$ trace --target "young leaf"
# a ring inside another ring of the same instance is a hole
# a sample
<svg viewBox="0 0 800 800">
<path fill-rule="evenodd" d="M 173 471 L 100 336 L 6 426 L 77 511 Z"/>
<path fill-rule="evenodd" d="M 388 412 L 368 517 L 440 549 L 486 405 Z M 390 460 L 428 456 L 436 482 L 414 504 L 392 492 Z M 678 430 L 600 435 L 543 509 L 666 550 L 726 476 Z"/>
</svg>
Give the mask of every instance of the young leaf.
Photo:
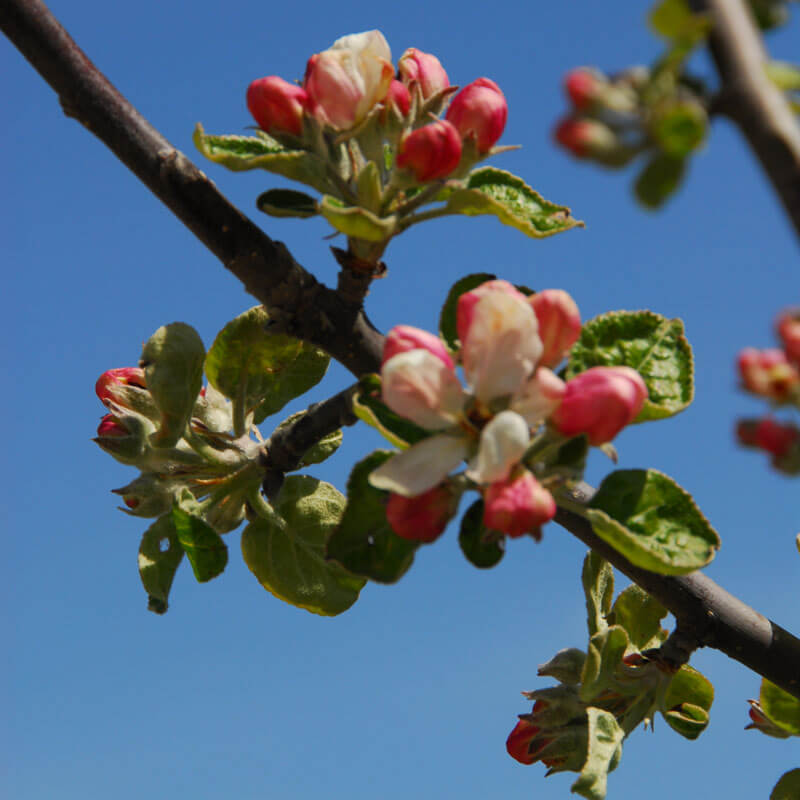
<svg viewBox="0 0 800 800">
<path fill-rule="evenodd" d="M 459 299 L 461 295 L 474 289 L 485 282 L 496 279 L 496 275 L 485 273 L 477 273 L 466 276 L 457 281 L 450 289 L 440 314 L 439 325 L 439 333 L 451 350 L 457 350 L 460 346 L 457 333 L 457 317 L 456 313 Z"/>
<path fill-rule="evenodd" d="M 762 679 L 759 702 L 764 712 L 778 726 L 794 736 L 800 736 L 800 701 L 780 688 L 771 683 L 766 679 Z"/>
<path fill-rule="evenodd" d="M 800 90 L 800 67 L 790 63 L 781 61 L 770 61 L 764 66 L 768 77 L 778 88 L 785 91 L 794 90 Z"/>
<path fill-rule="evenodd" d="M 430 436 L 430 432 L 408 420 L 398 415 L 386 406 L 381 399 L 381 378 L 375 374 L 369 374 L 359 379 L 359 389 L 353 400 L 353 410 L 357 417 L 380 432 L 392 445 L 401 449 L 405 449 L 411 445 Z"/>
<path fill-rule="evenodd" d="M 593 635 L 590 639 L 587 656 L 581 676 L 580 699 L 588 704 L 613 682 L 615 672 L 629 647 L 629 640 L 626 632 L 620 625 L 613 625 Z"/>
<path fill-rule="evenodd" d="M 335 229 L 349 237 L 372 242 L 382 242 L 390 238 L 394 234 L 397 220 L 395 216 L 381 217 L 359 206 L 348 206 L 335 197 L 325 194 L 319 205 L 320 212 Z"/>
<path fill-rule="evenodd" d="M 319 382 L 327 370 L 329 356 L 314 346 L 282 333 L 270 334 L 266 328 L 269 318 L 264 306 L 255 306 L 228 323 L 217 336 L 206 358 L 205 370 L 210 383 L 234 402 L 234 426 L 237 434 L 243 434 L 246 415 L 253 412 L 255 424 L 281 409 L 290 400 L 303 394 Z"/>
<path fill-rule="evenodd" d="M 180 321 L 160 327 L 143 346 L 141 361 L 145 371 L 146 385 L 161 414 L 161 423 L 155 439 L 159 447 L 173 447 L 184 433 L 202 385 L 202 374 L 205 351 L 202 341 L 193 327 Z"/>
<path fill-rule="evenodd" d="M 661 628 L 660 622 L 668 613 L 665 608 L 636 584 L 631 584 L 617 597 L 609 616 L 609 624 L 616 624 L 621 626 L 626 630 L 632 646 L 639 652 L 651 648 L 659 646 L 667 637 L 667 631 Z"/>
<path fill-rule="evenodd" d="M 491 531 L 484 526 L 483 521 L 484 504 L 482 498 L 473 503 L 463 516 L 461 522 L 459 536 L 459 544 L 461 549 L 468 561 L 478 568 L 489 568 L 494 566 L 503 558 L 505 551 L 505 538 Z"/>
<path fill-rule="evenodd" d="M 139 574 L 144 588 L 148 595 L 148 609 L 158 614 L 164 614 L 168 608 L 168 597 L 175 574 L 184 554 L 179 542 L 171 513 L 167 513 L 150 526 L 142 537 L 138 557 Z"/>
<path fill-rule="evenodd" d="M 327 178 L 326 165 L 322 159 L 314 154 L 299 150 L 289 150 L 263 132 L 258 137 L 248 137 L 233 135 L 205 135 L 202 125 L 198 123 L 194 131 L 193 140 L 196 147 L 206 158 L 233 171 L 242 171 L 261 168 L 308 185 L 323 193 L 331 191 L 332 187 Z"/>
<path fill-rule="evenodd" d="M 334 616 L 347 610 L 356 601 L 365 581 L 325 559 L 326 542 L 341 518 L 345 499 L 333 486 L 308 476 L 288 476 L 285 481 L 274 506 L 275 514 L 271 519 L 259 518 L 249 524 L 242 534 L 241 546 L 245 563 L 265 589 L 284 601 L 319 615 Z"/>
<path fill-rule="evenodd" d="M 636 566 L 661 574 L 674 575 L 685 574 L 709 564 L 720 545 L 719 536 L 698 508 L 690 495 L 669 477 L 655 470 L 618 470 L 606 477 L 588 506 L 586 514 L 596 533 Z"/>
<path fill-rule="evenodd" d="M 585 323 L 578 340 L 571 350 L 565 378 L 568 379 L 594 366 L 628 366 L 638 371 L 647 385 L 649 396 L 635 422 L 641 422 L 673 416 L 686 408 L 693 401 L 694 391 L 692 349 L 685 337 L 681 319 L 669 319 L 650 311 L 617 311 L 600 315 Z"/>
<path fill-rule="evenodd" d="M 664 153 L 675 158 L 683 159 L 703 143 L 707 133 L 708 119 L 705 110 L 697 101 L 678 101 L 671 100 L 660 104 L 653 112 L 649 131 Z"/>
<path fill-rule="evenodd" d="M 709 721 L 709 713 L 714 697 L 713 685 L 698 671 L 687 665 L 683 665 L 671 679 L 662 701 L 660 710 L 666 721 L 676 732 L 688 739 L 695 739 L 702 733 Z"/>
<path fill-rule="evenodd" d="M 686 167 L 687 159 L 664 153 L 658 153 L 651 158 L 637 178 L 634 184 L 634 194 L 641 204 L 648 208 L 657 209 L 676 191 L 682 180 Z"/>
<path fill-rule="evenodd" d="M 313 464 L 322 462 L 332 455 L 338 449 L 342 442 L 343 438 L 343 434 L 340 428 L 324 436 L 324 437 L 303 454 L 298 465 L 297 469 Z M 279 431 L 293 424 L 306 414 L 306 411 L 301 411 L 293 414 L 279 424 L 275 430 L 275 432 Z"/>
<path fill-rule="evenodd" d="M 198 582 L 207 582 L 222 573 L 227 565 L 228 557 L 227 547 L 218 533 L 200 518 L 175 505 L 171 512 L 172 519 L 179 544 L 187 556 Z"/>
<path fill-rule="evenodd" d="M 796 800 L 800 795 L 800 768 L 785 773 L 779 780 L 771 792 L 769 800 Z"/>
<path fill-rule="evenodd" d="M 605 618 L 610 612 L 614 588 L 614 579 L 612 567 L 601 557 L 593 551 L 589 551 L 583 563 L 582 576 L 582 582 L 586 599 L 588 628 L 590 637 L 597 633 L 605 630 L 609 626 Z"/>
<path fill-rule="evenodd" d="M 591 800 L 605 800 L 607 788 L 607 776 L 616 766 L 620 759 L 624 733 L 611 713 L 595 707 L 589 707 L 587 711 L 588 719 L 588 749 L 587 758 L 578 778 L 571 787 L 571 791 Z"/>
<path fill-rule="evenodd" d="M 394 583 L 407 571 L 413 562 L 415 552 L 420 543 L 399 537 L 392 529 L 387 519 L 385 505 L 390 492 L 377 489 L 367 482 L 369 474 L 394 454 L 390 451 L 377 450 L 356 464 L 347 482 L 347 505 L 339 525 L 328 541 L 327 548 L 327 557 L 337 562 L 351 572 L 381 583 Z"/>
<path fill-rule="evenodd" d="M 474 216 L 492 213 L 504 224 L 511 226 L 533 238 L 542 238 L 577 227 L 583 227 L 583 223 L 571 217 L 569 208 L 551 203 L 542 197 L 521 179 L 506 171 L 490 167 L 483 167 L 473 171 L 461 188 L 454 189 L 446 198 L 446 212 Z"/>
<path fill-rule="evenodd" d="M 276 217 L 287 217 L 308 218 L 318 214 L 316 202 L 312 197 L 302 192 L 285 189 L 271 189 L 258 196 L 256 203 L 257 208 L 268 215 Z"/>
</svg>

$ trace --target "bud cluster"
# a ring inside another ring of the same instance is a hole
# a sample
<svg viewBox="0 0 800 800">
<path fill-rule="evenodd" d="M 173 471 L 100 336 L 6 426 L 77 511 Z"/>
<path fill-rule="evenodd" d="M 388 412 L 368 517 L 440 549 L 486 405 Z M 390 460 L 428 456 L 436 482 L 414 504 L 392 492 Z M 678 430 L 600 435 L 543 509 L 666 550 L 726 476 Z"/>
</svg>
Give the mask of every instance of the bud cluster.
<svg viewBox="0 0 800 800">
<path fill-rule="evenodd" d="M 557 123 L 553 134 L 556 141 L 577 158 L 592 161 L 608 167 L 622 167 L 643 153 L 651 163 L 671 162 L 674 166 L 670 170 L 663 166 L 650 179 L 645 168 L 638 183 L 659 179 L 666 182 L 666 174 L 674 172 L 676 182 L 682 169 L 679 165 L 702 144 L 706 134 L 708 121 L 703 99 L 687 82 L 661 72 L 652 72 L 646 67 L 636 66 L 610 77 L 596 69 L 585 67 L 574 69 L 567 74 L 564 83 L 566 93 L 571 104 L 571 111 Z M 640 198 L 645 199 L 654 192 L 637 185 Z"/>
<path fill-rule="evenodd" d="M 556 458 L 562 446 L 572 437 L 583 437 L 596 447 L 610 441 L 638 415 L 648 395 L 642 376 L 628 367 L 593 367 L 565 382 L 552 370 L 564 359 L 581 332 L 580 313 L 574 301 L 564 290 L 544 290 L 528 297 L 506 281 L 493 280 L 461 295 L 456 308 L 456 325 L 460 348 L 453 354 L 439 337 L 407 325 L 391 329 L 385 343 L 382 368 L 382 401 L 393 411 L 431 434 L 388 460 L 369 475 L 373 486 L 390 491 L 386 515 L 396 534 L 427 543 L 439 536 L 455 513 L 460 495 L 466 488 L 480 492 L 483 502 L 483 523 L 488 536 L 540 536 L 540 527 L 554 516 L 557 507 L 551 490 L 561 487 L 571 475 Z M 467 470 L 459 476 L 447 477 L 464 460 Z M 465 389 L 455 371 L 459 365 L 468 384 Z"/>
<path fill-rule="evenodd" d="M 760 350 L 750 347 L 744 349 L 738 354 L 737 365 L 742 388 L 750 393 L 765 399 L 773 406 L 793 407 L 800 410 L 800 309 L 787 309 L 777 317 L 774 328 L 782 347 Z M 788 474 L 800 474 L 800 428 L 792 422 L 781 422 L 768 415 L 760 419 L 742 419 L 737 423 L 736 432 L 738 441 L 745 446 L 763 450 L 771 455 L 773 468 Z"/>
<path fill-rule="evenodd" d="M 165 427 L 164 403 L 159 404 L 148 388 L 145 369 L 138 367 L 126 367 L 105 371 L 96 382 L 96 394 L 107 409 L 98 426 L 95 443 L 121 463 L 137 467 L 142 473 L 128 485 L 112 491 L 121 497 L 125 512 L 138 517 L 155 518 L 167 513 L 179 497 L 198 500 L 192 510 L 220 534 L 237 528 L 246 514 L 245 498 L 248 491 L 259 484 L 261 475 L 256 463 L 258 445 L 247 436 L 236 439 L 228 432 L 232 427 L 230 403 L 211 386 L 203 388 L 194 400 L 190 421 L 174 446 L 162 446 L 160 433 Z"/>
<path fill-rule="evenodd" d="M 381 32 L 376 30 L 341 37 L 327 50 L 310 56 L 301 86 L 273 75 L 252 81 L 247 91 L 247 106 L 261 130 L 284 146 L 320 157 L 330 179 L 330 194 L 383 218 L 403 216 L 420 205 L 406 206 L 422 185 L 464 175 L 476 163 L 491 154 L 504 129 L 508 111 L 505 97 L 495 82 L 483 77 L 458 90 L 436 56 L 413 48 L 406 49 L 394 69 L 389 46 Z M 377 168 L 379 186 L 358 179 L 370 162 Z"/>
</svg>

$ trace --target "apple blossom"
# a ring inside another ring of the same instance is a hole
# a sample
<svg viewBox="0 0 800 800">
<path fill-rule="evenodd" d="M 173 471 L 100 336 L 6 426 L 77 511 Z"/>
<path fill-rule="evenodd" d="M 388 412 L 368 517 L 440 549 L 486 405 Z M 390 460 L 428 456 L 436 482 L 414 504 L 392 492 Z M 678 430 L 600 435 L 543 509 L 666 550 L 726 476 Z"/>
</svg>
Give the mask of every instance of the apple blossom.
<svg viewBox="0 0 800 800">
<path fill-rule="evenodd" d="M 617 137 L 609 126 L 596 120 L 568 117 L 559 122 L 553 134 L 556 141 L 579 158 L 600 157 L 609 153 L 618 148 Z"/>
<path fill-rule="evenodd" d="M 426 331 L 408 325 L 398 325 L 393 328 L 385 339 L 382 356 L 382 363 L 386 363 L 389 359 L 400 353 L 415 349 L 422 349 L 427 350 L 438 358 L 451 369 L 455 366 L 444 344 L 440 338 Z"/>
<path fill-rule="evenodd" d="M 343 37 L 337 40 L 330 49 L 314 55 L 308 60 L 303 87 L 308 95 L 310 111 L 323 123 L 341 130 L 351 128 L 363 120 L 372 108 L 386 98 L 394 73 L 389 46 L 380 31 L 374 30 Z"/>
<path fill-rule="evenodd" d="M 551 416 L 551 421 L 559 432 L 566 436 L 587 435 L 590 444 L 597 446 L 610 441 L 637 416 L 648 396 L 648 389 L 639 373 L 628 367 L 593 367 L 577 375 L 568 381 L 562 402 Z"/>
<path fill-rule="evenodd" d="M 406 134 L 401 140 L 396 161 L 397 166 L 412 171 L 417 182 L 422 183 L 443 178 L 453 172 L 460 162 L 462 149 L 461 140 L 457 131 L 451 123 L 445 120 L 437 120 Z"/>
<path fill-rule="evenodd" d="M 580 335 L 581 323 L 579 310 L 571 296 L 566 291 L 555 289 L 548 289 L 536 293 L 529 299 L 539 323 L 539 334 L 543 344 L 541 363 L 549 367 L 555 366 L 563 359 Z"/>
<path fill-rule="evenodd" d="M 146 388 L 144 369 L 137 367 L 125 367 L 108 370 L 102 374 L 96 383 L 95 390 L 99 399 L 107 406 L 112 402 L 119 402 L 122 392 L 120 391 L 122 387 L 130 386 L 142 389 Z"/>
<path fill-rule="evenodd" d="M 414 82 L 419 86 L 424 100 L 451 86 L 447 74 L 436 56 L 420 51 L 415 48 L 408 48 L 398 61 L 398 71 L 403 84 L 410 87 Z"/>
<path fill-rule="evenodd" d="M 582 111 L 592 106 L 601 96 L 607 85 L 605 78 L 595 70 L 587 68 L 577 68 L 566 74 L 564 85 L 567 93 L 575 108 Z"/>
<path fill-rule="evenodd" d="M 446 114 L 446 119 L 453 124 L 463 139 L 471 137 L 475 139 L 479 153 L 487 153 L 501 136 L 506 125 L 508 109 L 506 100 L 498 85 L 487 78 L 479 78 L 456 94 Z"/>
<path fill-rule="evenodd" d="M 411 98 L 408 88 L 401 82 L 397 80 L 392 80 L 384 103 L 389 107 L 396 109 L 403 118 L 409 113 L 411 102 Z"/>
<path fill-rule="evenodd" d="M 271 134 L 287 133 L 297 136 L 302 132 L 303 116 L 308 104 L 308 95 L 304 89 L 288 82 L 277 76 L 269 76 L 253 81 L 248 88 L 246 97 L 248 109 L 261 129 Z"/>
</svg>

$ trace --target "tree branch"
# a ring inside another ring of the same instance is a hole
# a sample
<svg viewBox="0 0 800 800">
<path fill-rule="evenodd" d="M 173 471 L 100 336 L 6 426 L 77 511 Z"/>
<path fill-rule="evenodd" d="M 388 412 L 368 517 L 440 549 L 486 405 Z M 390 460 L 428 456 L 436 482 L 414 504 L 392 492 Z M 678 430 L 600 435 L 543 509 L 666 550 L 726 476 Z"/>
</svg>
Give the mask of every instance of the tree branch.
<svg viewBox="0 0 800 800">
<path fill-rule="evenodd" d="M 690 0 L 694 11 L 708 13 L 712 20 L 709 48 L 721 81 L 718 111 L 729 117 L 740 129 L 773 185 L 796 231 L 800 237 L 800 126 L 783 93 L 771 83 L 766 74 L 765 67 L 769 60 L 761 35 L 744 0 Z"/>
<path fill-rule="evenodd" d="M 743 664 L 800 700 L 800 640 L 735 597 L 700 572 L 675 577 L 659 575 L 635 566 L 594 533 L 590 523 L 578 514 L 559 507 L 555 520 L 655 598 L 674 615 L 684 638 L 693 638 L 697 645 L 715 648 Z M 583 483 L 576 492 L 576 499 L 587 503 L 595 490 Z"/>
<path fill-rule="evenodd" d="M 380 359 L 382 337 L 364 316 L 360 301 L 354 304 L 321 283 L 295 261 L 283 243 L 271 240 L 263 231 L 226 200 L 205 174 L 155 130 L 97 69 L 40 0 L 4 0 L 0 7 L 0 28 L 57 93 L 66 114 L 76 119 L 98 138 L 222 261 L 286 332 L 319 345 L 357 376 L 374 370 Z"/>
</svg>

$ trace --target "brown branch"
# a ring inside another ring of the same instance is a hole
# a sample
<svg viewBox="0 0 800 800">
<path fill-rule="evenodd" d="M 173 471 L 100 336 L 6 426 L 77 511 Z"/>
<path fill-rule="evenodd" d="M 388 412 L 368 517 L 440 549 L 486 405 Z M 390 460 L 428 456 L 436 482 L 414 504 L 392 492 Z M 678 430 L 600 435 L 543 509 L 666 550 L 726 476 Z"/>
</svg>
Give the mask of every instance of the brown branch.
<svg viewBox="0 0 800 800">
<path fill-rule="evenodd" d="M 773 185 L 796 231 L 800 236 L 800 126 L 783 93 L 770 82 L 764 69 L 769 59 L 760 33 L 744 0 L 691 0 L 692 9 L 710 14 L 713 23 L 708 44 L 721 81 L 717 111 L 729 117 L 740 129 Z"/>
<path fill-rule="evenodd" d="M 691 639 L 699 646 L 708 646 L 721 651 L 800 699 L 800 640 L 735 597 L 700 572 L 678 577 L 659 575 L 637 567 L 595 534 L 589 522 L 578 514 L 559 507 L 555 520 L 655 598 L 674 615 L 684 641 Z M 595 490 L 583 483 L 575 497 L 587 503 Z"/>
<path fill-rule="evenodd" d="M 87 58 L 39 0 L 4 0 L 0 7 L 0 27 L 58 94 L 66 112 L 77 119 L 106 144 L 223 263 L 289 332 L 323 347 L 356 375 L 378 370 L 383 337 L 367 321 L 358 303 L 347 303 L 340 294 L 324 286 L 298 264 L 280 242 L 273 241 L 226 200 L 207 177 L 142 118 Z M 634 567 L 595 534 L 584 518 L 560 508 L 556 520 L 660 601 L 677 617 L 684 640 L 719 649 L 800 698 L 800 641 L 698 573 L 678 578 L 660 576 Z M 298 456 L 326 433 L 351 421 L 351 389 L 314 407 L 288 430 L 271 438 L 265 459 L 276 475 L 297 461 Z M 751 120 L 754 148 L 773 179 L 800 231 L 800 204 L 797 179 L 798 160 L 789 128 L 765 131 Z M 735 69 L 730 73 L 738 77 L 726 88 L 739 90 L 749 97 L 750 85 Z M 724 0 L 708 0 L 710 6 L 741 5 Z M 769 171 L 781 168 L 791 173 L 785 180 Z M 353 286 L 348 289 L 358 298 L 363 287 Z M 727 34 L 720 27 L 713 36 L 724 39 Z M 777 155 L 762 151 L 776 146 Z"/>
<path fill-rule="evenodd" d="M 320 283 L 295 261 L 283 243 L 271 240 L 262 230 L 227 201 L 205 174 L 155 130 L 97 69 L 40 0 L 4 0 L 0 6 L 0 28 L 57 93 L 66 114 L 76 119 L 98 138 L 210 249 L 287 332 L 320 346 L 357 376 L 374 371 L 381 358 L 382 338 L 365 317 L 360 302 L 354 303 Z"/>
</svg>

